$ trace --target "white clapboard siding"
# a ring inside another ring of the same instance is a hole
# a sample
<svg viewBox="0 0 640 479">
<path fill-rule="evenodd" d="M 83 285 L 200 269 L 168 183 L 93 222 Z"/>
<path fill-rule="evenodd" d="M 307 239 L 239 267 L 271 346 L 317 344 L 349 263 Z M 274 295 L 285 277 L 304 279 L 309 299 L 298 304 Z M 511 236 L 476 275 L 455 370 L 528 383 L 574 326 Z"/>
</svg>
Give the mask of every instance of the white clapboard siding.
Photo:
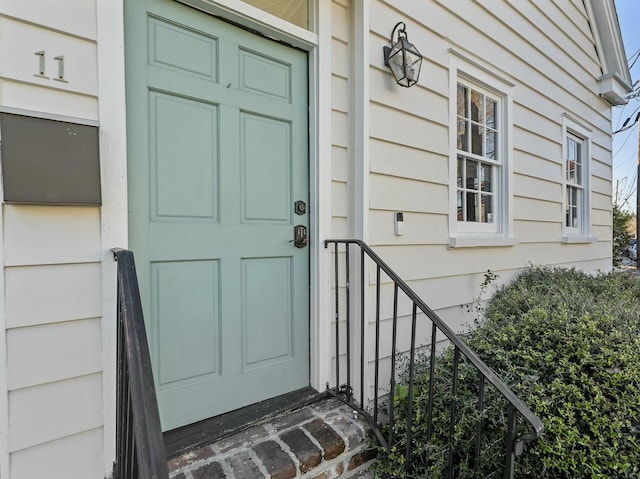
<svg viewBox="0 0 640 479">
<path fill-rule="evenodd" d="M 375 139 L 370 139 L 370 166 L 371 172 L 419 180 L 448 185 L 449 179 L 449 160 L 447 156 L 431 152 L 427 152 L 408 147 L 404 145 L 395 144 Z"/>
<path fill-rule="evenodd" d="M 443 214 L 448 214 L 448 190 L 447 186 L 397 177 L 375 174 L 371 174 L 370 179 L 371 190 L 382 193 L 374 195 L 370 198 L 370 206 L 374 209 L 383 209 Z"/>
<path fill-rule="evenodd" d="M 100 261 L 101 257 L 100 246 L 100 209 L 96 207 L 69 207 L 4 205 L 5 253 L 5 265 L 9 266 Z"/>
<path fill-rule="evenodd" d="M 346 113 L 348 112 L 350 107 L 349 88 L 348 80 L 346 78 L 335 75 L 331 78 L 332 83 L 331 87 L 332 97 L 332 109 L 339 112 Z"/>
<path fill-rule="evenodd" d="M 334 180 L 339 181 L 346 182 L 348 181 L 349 173 L 348 150 L 345 146 L 332 145 L 332 172 Z"/>
<path fill-rule="evenodd" d="M 100 288 L 100 263 L 84 263 L 76 264 L 15 267 L 5 268 L 6 312 L 6 326 L 10 328 L 29 326 L 81 319 L 86 319 L 100 317 L 102 308 Z"/>
<path fill-rule="evenodd" d="M 55 90 L 71 91 L 85 95 L 97 96 L 97 53 L 95 41 L 83 39 L 44 27 L 0 16 L 0 52 L 2 56 L 2 78 L 52 88 L 55 95 Z M 33 54 L 40 51 L 44 52 L 46 78 L 35 75 L 39 73 L 39 57 Z M 59 60 L 54 59 L 60 56 L 64 58 L 64 81 L 55 81 L 58 75 Z"/>
<path fill-rule="evenodd" d="M 99 479 L 104 477 L 103 459 L 102 454 L 104 441 L 102 428 L 96 428 L 35 446 L 17 451 L 11 454 L 11 465 L 10 469 L 11 479 L 32 479 L 36 478 L 59 479 Z"/>
<path fill-rule="evenodd" d="M 11 329 L 7 332 L 7 374 L 9 391 L 27 387 L 100 372 L 102 368 L 101 355 L 96 353 L 101 350 L 101 322 L 99 318 L 50 324 L 40 326 Z"/>
<path fill-rule="evenodd" d="M 98 102 L 95 97 L 77 94 L 61 90 L 57 90 L 37 85 L 18 82 L 10 80 L 1 80 L 0 102 L 3 106 L 15 109 L 46 113 L 85 120 L 98 121 Z"/>
<path fill-rule="evenodd" d="M 404 211 L 405 233 L 402 237 L 394 234 L 394 211 L 371 210 L 369 214 L 369 240 L 372 244 L 381 245 L 387 245 L 400 244 L 404 245 L 417 244 L 448 244 L 448 216 L 444 214 L 439 215 L 435 214 Z"/>
<path fill-rule="evenodd" d="M 390 246 L 377 246 L 375 251 L 396 271 L 399 276 L 407 281 L 424 278 L 480 273 L 488 270 L 506 270 L 526 267 L 532 264 L 557 264 L 584 261 L 590 258 L 599 259 L 610 255 L 610 242 L 603 241 L 592 244 L 579 244 L 567 245 L 559 243 L 547 244 L 543 247 L 531 243 L 519 244 L 517 248 L 459 248 L 448 250 L 445 246 L 421 245 L 413 245 L 404 247 Z M 424 261 L 415 260 L 422 257 Z M 413 258 L 407 262 L 407 257 Z"/>
<path fill-rule="evenodd" d="M 94 374 L 9 392 L 9 423 L 10 433 L 8 441 L 11 452 L 101 427 L 103 423 L 102 398 L 102 374 Z"/>
<path fill-rule="evenodd" d="M 348 2 L 339 2 L 335 1 L 332 3 L 331 28 L 331 33 L 333 38 L 339 40 L 345 44 L 349 44 L 351 37 L 349 19 L 349 11 Z"/>
<path fill-rule="evenodd" d="M 42 0 L 3 0 L 1 10 L 4 15 L 20 19 L 36 25 L 47 25 L 49 28 L 87 39 L 95 40 L 97 35 L 96 1 L 78 0 L 66 0 L 62 2 L 55 2 L 55 6 L 43 4 Z"/>
</svg>

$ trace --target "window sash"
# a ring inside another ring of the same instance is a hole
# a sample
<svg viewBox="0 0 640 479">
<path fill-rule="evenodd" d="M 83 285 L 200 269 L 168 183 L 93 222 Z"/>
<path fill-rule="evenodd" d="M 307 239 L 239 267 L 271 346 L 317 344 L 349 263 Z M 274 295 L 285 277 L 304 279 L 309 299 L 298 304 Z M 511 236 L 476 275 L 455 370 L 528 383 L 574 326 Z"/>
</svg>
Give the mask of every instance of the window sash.
<svg viewBox="0 0 640 479">
<path fill-rule="evenodd" d="M 501 180 L 501 133 L 500 122 L 501 100 L 462 82 L 457 82 L 457 109 L 456 124 L 457 172 L 456 209 L 457 221 L 465 224 L 465 229 L 474 232 L 496 232 L 500 219 L 498 215 L 501 198 L 499 184 Z"/>
</svg>

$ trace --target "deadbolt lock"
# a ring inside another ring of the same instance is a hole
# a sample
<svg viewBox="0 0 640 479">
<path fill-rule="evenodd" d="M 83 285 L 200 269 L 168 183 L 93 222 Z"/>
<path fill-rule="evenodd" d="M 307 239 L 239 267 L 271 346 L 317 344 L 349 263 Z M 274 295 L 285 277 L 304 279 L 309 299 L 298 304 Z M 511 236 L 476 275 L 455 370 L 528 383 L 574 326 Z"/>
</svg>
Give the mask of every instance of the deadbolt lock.
<svg viewBox="0 0 640 479">
<path fill-rule="evenodd" d="M 297 215 L 302 215 L 306 213 L 306 204 L 303 200 L 299 200 L 295 202 L 294 206 L 294 210 Z"/>
</svg>

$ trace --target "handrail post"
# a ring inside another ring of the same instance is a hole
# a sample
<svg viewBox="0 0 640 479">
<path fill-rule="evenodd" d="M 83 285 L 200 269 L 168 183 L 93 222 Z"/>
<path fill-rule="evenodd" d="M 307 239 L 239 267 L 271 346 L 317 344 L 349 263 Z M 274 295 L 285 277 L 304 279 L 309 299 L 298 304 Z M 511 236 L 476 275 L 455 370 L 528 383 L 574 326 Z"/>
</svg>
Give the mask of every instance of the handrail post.
<svg viewBox="0 0 640 479">
<path fill-rule="evenodd" d="M 117 404 L 116 449 L 118 456 L 114 465 L 114 479 L 168 479 L 168 468 L 154 384 L 133 254 L 130 250 L 113 249 L 114 257 L 118 263 L 117 268 L 118 295 L 117 328 L 118 365 L 117 370 Z"/>
</svg>

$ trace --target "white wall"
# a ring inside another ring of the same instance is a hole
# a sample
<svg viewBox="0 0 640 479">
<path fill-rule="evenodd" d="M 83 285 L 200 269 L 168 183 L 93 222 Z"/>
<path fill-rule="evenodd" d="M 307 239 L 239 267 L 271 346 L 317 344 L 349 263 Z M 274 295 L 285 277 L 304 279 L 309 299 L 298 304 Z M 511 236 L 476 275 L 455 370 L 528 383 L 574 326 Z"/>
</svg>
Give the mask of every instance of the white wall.
<svg viewBox="0 0 640 479">
<path fill-rule="evenodd" d="M 479 2 L 372 0 L 370 27 L 370 99 L 369 188 L 369 243 L 422 298 L 456 330 L 464 330 L 474 319 L 463 306 L 478 296 L 485 271 L 490 270 L 500 276 L 500 282 L 508 281 L 519 270 L 533 263 L 582 268 L 588 271 L 611 269 L 611 107 L 597 96 L 597 79 L 601 73 L 583 2 L 547 2 L 539 6 L 531 2 L 506 2 L 495 0 Z M 513 86 L 511 205 L 515 246 L 454 248 L 450 246 L 449 227 L 451 180 L 450 107 L 449 102 L 452 55 Z M 567 115 L 591 130 L 591 233 L 596 239 L 595 243 L 563 244 L 563 120 Z M 392 28 L 399 21 L 406 22 L 409 39 L 424 55 L 420 83 L 409 89 L 398 87 L 383 62 L 382 46 L 388 44 Z M 393 212 L 405 211 L 405 236 L 394 236 Z M 336 236 L 348 231 L 342 210 L 334 209 Z M 341 185 L 334 192 L 334 202 L 340 204 L 346 196 Z M 383 304 L 383 319 L 391 316 L 391 296 Z M 405 319 L 400 335 L 409 336 L 409 321 Z M 400 308 L 400 316 L 411 314 L 408 306 Z M 388 333 L 391 329 L 389 318 L 381 327 Z M 382 289 L 392 290 L 387 279 Z M 371 286 L 376 279 L 369 273 Z"/>
<path fill-rule="evenodd" d="M 124 108 L 121 3 L 110 1 L 69 0 L 52 5 L 41 0 L 4 0 L 0 6 L 0 108 L 6 111 L 100 126 L 103 207 L 2 205 L 1 247 L 2 283 L 0 342 L 6 342 L 6 356 L 0 363 L 0 476 L 10 479 L 43 477 L 85 479 L 104 478 L 110 471 L 114 447 L 114 383 L 115 271 L 110 247 L 126 245 L 126 166 L 124 154 Z M 44 51 L 46 78 L 39 74 L 37 51 Z M 57 81 L 59 55 L 64 56 L 64 81 Z"/>
</svg>

